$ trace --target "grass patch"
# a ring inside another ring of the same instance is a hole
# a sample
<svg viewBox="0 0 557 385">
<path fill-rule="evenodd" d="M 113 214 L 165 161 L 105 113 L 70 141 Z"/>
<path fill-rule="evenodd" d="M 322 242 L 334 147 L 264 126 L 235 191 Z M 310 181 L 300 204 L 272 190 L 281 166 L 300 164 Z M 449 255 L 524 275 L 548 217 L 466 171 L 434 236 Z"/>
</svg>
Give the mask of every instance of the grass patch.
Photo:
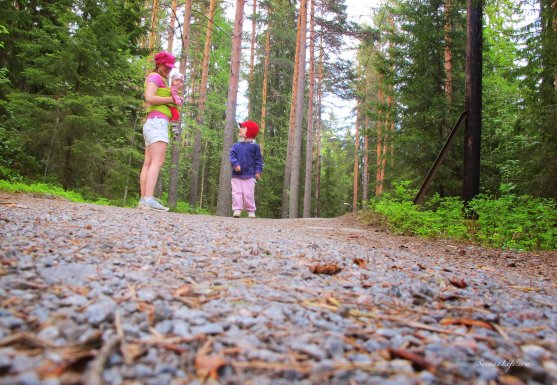
<svg viewBox="0 0 557 385">
<path fill-rule="evenodd" d="M 28 184 L 20 182 L 12 182 L 4 180 L 0 180 L 0 191 L 24 193 L 60 197 L 72 202 L 89 203 L 108 206 L 135 207 L 139 198 L 135 197 L 128 199 L 124 206 L 122 200 L 113 201 L 103 198 L 89 199 L 85 198 L 78 192 L 65 190 L 60 186 L 44 183 L 38 183 Z M 211 215 L 209 211 L 203 208 L 191 208 L 187 202 L 178 202 L 174 212 L 194 214 Z M 166 194 L 161 201 L 166 202 Z"/>
</svg>

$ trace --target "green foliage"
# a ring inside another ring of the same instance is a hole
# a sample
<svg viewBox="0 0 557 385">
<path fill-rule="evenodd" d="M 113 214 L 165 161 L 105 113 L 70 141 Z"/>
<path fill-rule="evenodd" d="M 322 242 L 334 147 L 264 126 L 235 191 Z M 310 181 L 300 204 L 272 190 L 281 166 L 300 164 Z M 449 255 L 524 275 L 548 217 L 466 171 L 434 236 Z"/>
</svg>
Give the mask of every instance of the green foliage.
<svg viewBox="0 0 557 385">
<path fill-rule="evenodd" d="M 555 201 L 550 199 L 536 198 L 527 195 L 519 196 L 510 194 L 496 198 L 485 195 L 480 195 L 470 202 L 468 209 L 478 217 L 472 228 L 473 239 L 477 240 L 484 244 L 509 249 L 531 250 L 544 249 L 557 249 L 557 212 Z"/>
<path fill-rule="evenodd" d="M 177 206 L 175 211 L 179 213 L 197 214 L 202 215 L 210 215 L 209 211 L 203 208 L 199 207 L 192 208 L 187 202 L 179 201 L 178 203 L 177 201 Z"/>
<path fill-rule="evenodd" d="M 137 1 L 104 0 L 97 2 L 75 3 L 63 0 L 55 3 L 40 0 L 35 2 L 5 4 L 0 19 L 0 25 L 8 27 L 9 34 L 0 36 L 1 49 L 0 66 L 5 66 L 8 84 L 0 83 L 0 177 L 13 180 L 21 177 L 31 180 L 52 181 L 68 189 L 77 190 L 92 200 L 101 195 L 111 199 L 123 195 L 130 172 L 130 163 L 139 160 L 142 150 L 134 146 L 133 123 L 141 107 L 140 93 L 143 71 L 138 65 L 137 44 L 143 30 L 141 24 L 143 2 Z"/>
<path fill-rule="evenodd" d="M 381 217 L 383 222 L 395 233 L 416 235 L 424 237 L 439 237 L 460 240 L 470 240 L 485 245 L 499 248 L 521 250 L 557 249 L 557 208 L 553 200 L 528 196 L 504 195 L 498 198 L 486 195 L 479 195 L 465 207 L 462 201 L 456 197 L 442 198 L 437 194 L 422 207 L 411 203 L 416 191 L 408 188 L 410 182 L 405 182 L 396 185 L 395 191 L 391 194 L 383 194 L 380 198 L 371 200 L 369 207 Z M 477 218 L 474 220 L 466 219 L 473 215 Z"/>
</svg>

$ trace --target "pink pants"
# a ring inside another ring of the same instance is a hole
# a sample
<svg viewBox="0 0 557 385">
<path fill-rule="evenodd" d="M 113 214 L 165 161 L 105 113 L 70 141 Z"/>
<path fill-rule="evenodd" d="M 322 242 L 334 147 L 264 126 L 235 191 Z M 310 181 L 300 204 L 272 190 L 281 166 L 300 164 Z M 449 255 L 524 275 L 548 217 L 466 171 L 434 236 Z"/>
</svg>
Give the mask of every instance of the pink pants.
<svg viewBox="0 0 557 385">
<path fill-rule="evenodd" d="M 255 187 L 255 178 L 249 179 L 231 178 L 232 194 L 232 211 L 241 210 L 245 210 L 249 212 L 255 212 L 256 210 L 254 193 Z"/>
</svg>

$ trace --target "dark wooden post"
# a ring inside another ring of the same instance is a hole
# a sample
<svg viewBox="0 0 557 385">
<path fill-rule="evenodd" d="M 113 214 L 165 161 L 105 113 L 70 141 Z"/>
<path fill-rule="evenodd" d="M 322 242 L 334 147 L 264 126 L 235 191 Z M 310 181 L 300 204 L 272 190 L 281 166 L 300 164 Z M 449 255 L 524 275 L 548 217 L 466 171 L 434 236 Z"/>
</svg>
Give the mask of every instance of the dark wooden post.
<svg viewBox="0 0 557 385">
<path fill-rule="evenodd" d="M 479 193 L 480 179 L 480 157 L 481 135 L 482 85 L 482 12 L 483 0 L 467 0 L 467 38 L 466 61 L 466 107 L 468 114 L 466 122 L 464 152 L 463 189 L 463 200 L 470 201 Z"/>
</svg>

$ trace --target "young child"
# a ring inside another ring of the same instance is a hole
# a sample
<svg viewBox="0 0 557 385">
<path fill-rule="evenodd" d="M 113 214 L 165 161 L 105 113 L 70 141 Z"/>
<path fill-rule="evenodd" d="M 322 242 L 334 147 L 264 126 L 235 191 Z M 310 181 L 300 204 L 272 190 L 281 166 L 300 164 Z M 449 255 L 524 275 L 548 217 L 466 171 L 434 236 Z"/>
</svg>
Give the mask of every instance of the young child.
<svg viewBox="0 0 557 385">
<path fill-rule="evenodd" d="M 177 107 L 183 105 L 183 97 L 184 75 L 179 72 L 172 72 L 170 78 L 170 86 L 171 94 L 173 98 L 175 106 L 173 105 L 169 105 L 170 110 L 172 115 L 170 123 L 172 131 L 175 135 L 179 135 L 181 131 L 180 112 Z"/>
<path fill-rule="evenodd" d="M 232 168 L 232 176 L 231 180 L 232 190 L 232 200 L 233 218 L 240 218 L 242 210 L 247 210 L 249 218 L 255 218 L 256 207 L 254 194 L 256 179 L 261 179 L 261 175 L 263 168 L 263 163 L 260 146 L 254 141 L 257 135 L 259 130 L 258 124 L 250 120 L 239 124 L 239 131 L 240 141 L 234 144 L 230 151 L 230 160 Z"/>
</svg>

